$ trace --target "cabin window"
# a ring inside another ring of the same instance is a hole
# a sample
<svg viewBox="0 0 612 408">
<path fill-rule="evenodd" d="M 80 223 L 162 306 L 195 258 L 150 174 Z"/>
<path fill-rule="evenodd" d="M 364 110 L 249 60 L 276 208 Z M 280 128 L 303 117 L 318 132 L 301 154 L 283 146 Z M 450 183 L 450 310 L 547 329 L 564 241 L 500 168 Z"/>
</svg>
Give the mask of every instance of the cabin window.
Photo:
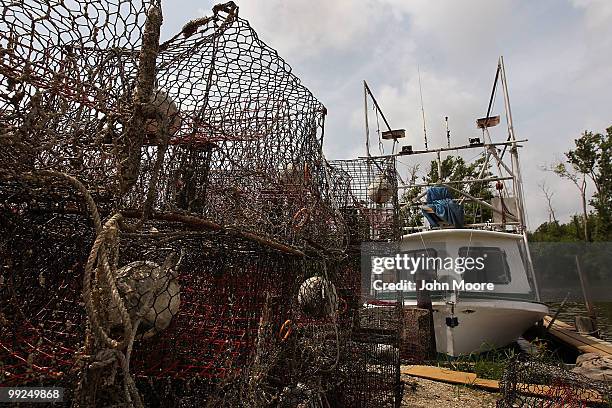
<svg viewBox="0 0 612 408">
<path fill-rule="evenodd" d="M 410 270 L 401 270 L 400 277 L 402 280 L 415 281 L 417 273 L 422 274 L 422 279 L 429 280 L 437 279 L 437 269 L 436 265 L 437 251 L 432 248 L 426 248 L 424 249 L 405 251 L 399 252 L 402 257 L 406 255 L 410 258 L 417 260 L 421 257 L 421 261 L 418 261 L 420 266 L 416 271 Z"/>
<path fill-rule="evenodd" d="M 498 284 L 508 284 L 512 281 L 505 251 L 497 247 L 461 247 L 459 250 L 459 257 L 470 257 L 475 259 L 481 257 L 483 258 L 484 267 L 481 271 L 475 268 L 464 272 L 463 276 L 464 282 L 482 282 Z"/>
</svg>

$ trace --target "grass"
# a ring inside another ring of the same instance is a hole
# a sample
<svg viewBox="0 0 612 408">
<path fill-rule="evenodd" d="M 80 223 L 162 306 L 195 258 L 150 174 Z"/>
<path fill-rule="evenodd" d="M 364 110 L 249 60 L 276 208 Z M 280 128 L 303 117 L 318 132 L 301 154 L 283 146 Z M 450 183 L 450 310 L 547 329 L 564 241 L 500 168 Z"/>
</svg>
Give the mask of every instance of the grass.
<svg viewBox="0 0 612 408">
<path fill-rule="evenodd" d="M 439 354 L 436 362 L 438 366 L 446 367 L 456 371 L 462 371 L 476 374 L 479 378 L 496 380 L 500 380 L 509 361 L 517 356 L 518 351 L 516 346 L 511 346 L 500 349 L 492 349 L 484 343 L 479 350 L 463 356 L 455 357 Z M 531 343 L 536 346 L 535 353 L 539 360 L 547 360 L 553 362 L 559 362 L 559 358 L 550 351 L 543 345 L 538 345 L 538 343 Z"/>
<path fill-rule="evenodd" d="M 488 350 L 484 344 L 479 351 L 457 357 L 451 357 L 447 355 L 438 354 L 437 365 L 449 368 L 456 371 L 475 373 L 479 378 L 499 380 L 504 372 L 507 362 L 515 356 L 516 351 L 511 348 Z"/>
</svg>

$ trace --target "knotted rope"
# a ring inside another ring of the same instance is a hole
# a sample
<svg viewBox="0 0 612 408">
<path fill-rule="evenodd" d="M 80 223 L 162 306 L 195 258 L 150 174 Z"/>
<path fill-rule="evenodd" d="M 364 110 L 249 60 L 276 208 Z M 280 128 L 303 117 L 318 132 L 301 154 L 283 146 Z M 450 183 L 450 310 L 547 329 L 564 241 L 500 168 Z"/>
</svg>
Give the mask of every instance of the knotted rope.
<svg viewBox="0 0 612 408">
<path fill-rule="evenodd" d="M 60 178 L 67 182 L 83 195 L 88 208 L 92 216 L 97 235 L 89 255 L 85 268 L 82 296 L 84 301 L 89 324 L 97 345 L 104 348 L 95 355 L 93 362 L 87 367 L 91 369 L 100 369 L 106 367 L 115 362 L 119 364 L 123 373 L 125 398 L 128 405 L 141 408 L 143 404 L 134 381 L 129 372 L 129 360 L 138 327 L 140 323 L 140 317 L 133 324 L 125 303 L 117 287 L 116 276 L 118 257 L 118 237 L 121 229 L 130 229 L 123 222 L 123 217 L 121 213 L 117 213 L 112 216 L 102 225 L 97 207 L 93 198 L 85 186 L 74 177 L 61 172 L 50 170 L 44 170 L 33 173 L 35 175 Z M 109 292 L 111 304 L 117 307 L 123 328 L 123 337 L 119 339 L 113 339 L 104 326 L 99 309 L 92 292 L 92 280 L 101 286 L 105 285 Z M 91 347 L 90 330 L 86 335 L 86 349 Z M 152 293 L 148 293 L 145 304 L 149 304 Z"/>
</svg>

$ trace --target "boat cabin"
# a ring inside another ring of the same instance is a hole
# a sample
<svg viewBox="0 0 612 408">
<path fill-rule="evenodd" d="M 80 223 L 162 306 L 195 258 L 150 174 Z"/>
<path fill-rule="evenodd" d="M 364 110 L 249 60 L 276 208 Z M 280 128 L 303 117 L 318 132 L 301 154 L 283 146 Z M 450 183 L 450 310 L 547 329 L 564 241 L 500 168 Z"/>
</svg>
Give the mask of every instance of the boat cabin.
<svg viewBox="0 0 612 408">
<path fill-rule="evenodd" d="M 530 265 L 522 235 L 496 231 L 469 229 L 433 229 L 403 236 L 399 244 L 399 254 L 403 257 L 398 269 L 387 270 L 380 275 L 372 274 L 371 283 L 371 294 L 380 299 L 397 299 L 397 289 L 402 291 L 404 299 L 416 298 L 416 287 L 422 288 L 422 281 L 426 281 L 432 300 L 447 298 L 450 293 L 457 291 L 460 298 L 473 297 L 531 301 L 536 299 L 535 284 L 532 278 Z M 404 283 L 401 287 L 387 285 L 383 290 L 384 283 Z"/>
</svg>

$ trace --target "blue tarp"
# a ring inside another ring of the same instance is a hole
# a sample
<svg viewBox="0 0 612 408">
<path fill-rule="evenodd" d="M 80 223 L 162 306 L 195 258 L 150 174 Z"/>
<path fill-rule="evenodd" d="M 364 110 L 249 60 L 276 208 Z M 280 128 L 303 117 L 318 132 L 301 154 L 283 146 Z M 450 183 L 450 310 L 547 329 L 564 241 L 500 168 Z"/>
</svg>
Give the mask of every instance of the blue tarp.
<svg viewBox="0 0 612 408">
<path fill-rule="evenodd" d="M 423 210 L 423 213 L 432 227 L 437 227 L 441 221 L 454 225 L 457 228 L 462 228 L 464 224 L 464 211 L 463 206 L 455 202 L 451 194 L 447 188 L 442 186 L 438 187 L 430 187 L 427 192 L 427 207 L 433 210 L 433 213 Z"/>
</svg>

